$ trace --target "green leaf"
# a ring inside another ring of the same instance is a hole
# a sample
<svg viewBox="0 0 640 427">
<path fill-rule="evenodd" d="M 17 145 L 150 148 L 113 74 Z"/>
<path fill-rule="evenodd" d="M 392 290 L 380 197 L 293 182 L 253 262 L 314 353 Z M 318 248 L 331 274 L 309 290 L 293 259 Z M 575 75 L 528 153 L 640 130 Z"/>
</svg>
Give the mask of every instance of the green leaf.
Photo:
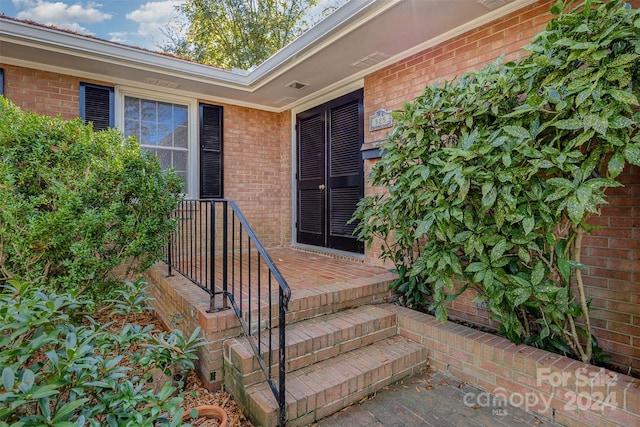
<svg viewBox="0 0 640 427">
<path fill-rule="evenodd" d="M 619 151 L 614 153 L 609 161 L 607 170 L 610 176 L 613 178 L 617 177 L 623 170 L 625 162 L 625 157 L 623 153 Z"/>
<path fill-rule="evenodd" d="M 637 166 L 640 166 L 640 143 L 635 144 L 629 144 L 623 149 L 624 158 L 630 163 Z"/>
<path fill-rule="evenodd" d="M 492 207 L 496 201 L 497 195 L 497 190 L 493 184 L 484 184 L 482 187 L 482 191 L 483 195 L 482 200 L 482 207 L 487 209 Z"/>
<path fill-rule="evenodd" d="M 485 270 L 488 268 L 488 264 L 481 262 L 473 262 L 466 267 L 465 270 L 466 273 L 471 273 L 480 271 Z"/>
<path fill-rule="evenodd" d="M 640 55 L 636 54 L 632 54 L 626 53 L 627 54 L 622 54 L 616 57 L 608 64 L 607 64 L 610 68 L 614 67 L 618 67 L 622 65 L 630 64 L 637 61 L 640 57 Z"/>
<path fill-rule="evenodd" d="M 578 119 L 566 119 L 564 120 L 560 120 L 554 123 L 554 126 L 559 129 L 570 130 L 574 130 L 583 128 L 583 121 Z"/>
<path fill-rule="evenodd" d="M 506 240 L 507 239 L 502 239 L 494 246 L 492 250 L 490 255 L 490 259 L 492 263 L 499 260 L 504 254 L 507 249 L 508 251 L 509 245 Z"/>
<path fill-rule="evenodd" d="M 528 130 L 520 126 L 516 126 L 510 125 L 512 126 L 505 126 L 502 128 L 504 132 L 511 136 L 518 138 L 525 139 L 530 139 L 531 135 Z"/>
<path fill-rule="evenodd" d="M 583 125 L 585 130 L 592 129 L 599 133 L 603 135 L 606 134 L 607 130 L 609 124 L 607 119 L 599 115 L 595 114 L 587 114 L 583 120 Z"/>
<path fill-rule="evenodd" d="M 22 379 L 20 384 L 19 385 L 20 390 L 24 392 L 24 393 L 28 393 L 34 385 L 35 381 L 35 376 L 34 374 L 30 369 L 26 369 L 23 373 Z"/>
<path fill-rule="evenodd" d="M 635 123 L 634 121 L 626 117 L 622 116 L 616 116 L 610 123 L 610 128 L 615 129 L 621 129 L 630 127 L 634 125 Z"/>
<path fill-rule="evenodd" d="M 632 92 L 628 91 L 618 90 L 612 89 L 607 92 L 615 99 L 615 100 L 626 104 L 634 105 L 638 105 L 638 100 L 636 96 Z"/>
<path fill-rule="evenodd" d="M 531 273 L 531 282 L 533 286 L 534 286 L 540 283 L 544 277 L 545 271 L 544 265 L 543 265 L 542 261 L 538 261 Z"/>
<path fill-rule="evenodd" d="M 15 375 L 12 369 L 8 367 L 3 368 L 2 377 L 2 382 L 3 386 L 6 391 L 10 391 L 13 389 L 15 382 Z"/>
<path fill-rule="evenodd" d="M 535 225 L 535 221 L 533 217 L 525 217 L 522 221 L 523 229 L 525 233 L 525 235 L 528 235 L 533 229 Z"/>
<path fill-rule="evenodd" d="M 515 287 L 511 288 L 509 293 L 511 297 L 511 302 L 515 307 L 519 306 L 528 300 L 532 296 L 532 291 L 530 287 Z"/>
<path fill-rule="evenodd" d="M 81 398 L 83 399 L 74 400 L 67 403 L 57 410 L 54 417 L 52 421 L 55 423 L 68 420 L 75 410 L 81 406 L 90 399 L 85 398 Z"/>
<path fill-rule="evenodd" d="M 568 198 L 567 203 L 567 212 L 570 219 L 576 226 L 583 220 L 585 209 L 585 205 L 579 201 L 575 195 L 573 195 Z"/>
<path fill-rule="evenodd" d="M 571 276 L 571 265 L 566 259 L 559 257 L 557 260 L 558 269 L 560 272 L 565 282 L 565 283 L 569 283 Z"/>
<path fill-rule="evenodd" d="M 574 188 L 574 184 L 569 180 L 565 178 L 551 178 L 547 180 L 547 183 L 552 185 L 555 187 L 565 188 L 568 189 L 572 189 Z"/>
<path fill-rule="evenodd" d="M 32 392 L 31 397 L 33 399 L 39 399 L 51 396 L 59 393 L 55 384 L 49 384 L 47 385 L 41 386 L 36 389 L 36 390 Z"/>
<path fill-rule="evenodd" d="M 571 142 L 573 146 L 578 147 L 582 145 L 586 142 L 590 140 L 595 135 L 595 131 L 593 130 L 589 130 L 586 132 L 582 132 L 577 135 Z"/>
<path fill-rule="evenodd" d="M 581 204 L 586 205 L 590 200 L 591 196 L 593 193 L 593 188 L 587 185 L 582 184 L 576 191 L 576 196 L 578 200 Z"/>
<path fill-rule="evenodd" d="M 552 7 L 551 10 L 551 14 L 556 15 L 560 15 L 562 12 L 564 7 L 564 3 L 562 0 L 558 0 Z"/>
<path fill-rule="evenodd" d="M 511 157 L 509 153 L 504 153 L 502 157 L 502 163 L 507 167 L 511 166 L 512 161 Z"/>
<path fill-rule="evenodd" d="M 461 201 L 465 200 L 469 190 L 470 186 L 470 181 L 467 177 L 466 180 L 465 178 L 460 186 L 458 197 Z"/>
<path fill-rule="evenodd" d="M 531 257 L 528 250 L 521 246 L 519 246 L 518 249 L 518 256 L 523 262 L 528 264 L 531 260 Z"/>
<path fill-rule="evenodd" d="M 591 91 L 589 90 L 584 90 L 578 94 L 575 99 L 576 105 L 578 107 L 591 97 Z"/>
</svg>

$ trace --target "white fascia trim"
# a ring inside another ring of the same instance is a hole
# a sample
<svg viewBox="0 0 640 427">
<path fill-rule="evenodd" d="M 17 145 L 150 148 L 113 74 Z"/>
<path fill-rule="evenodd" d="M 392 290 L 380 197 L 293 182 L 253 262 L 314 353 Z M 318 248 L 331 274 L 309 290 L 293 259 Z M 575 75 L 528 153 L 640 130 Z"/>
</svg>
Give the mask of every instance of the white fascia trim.
<svg viewBox="0 0 640 427">
<path fill-rule="evenodd" d="M 230 105 L 255 109 L 276 113 L 280 113 L 287 110 L 287 108 L 278 108 L 252 103 L 216 96 L 204 96 L 200 93 L 163 87 L 142 83 L 136 83 L 136 87 L 151 92 L 161 93 L 173 96 L 185 98 L 190 98 L 212 103 Z M 114 77 L 110 75 L 105 75 L 81 72 L 75 69 L 53 66 L 47 66 L 43 64 L 9 58 L 2 58 L 2 62 L 8 65 L 16 66 L 72 76 L 78 78 L 102 82 L 116 86 L 128 87 L 132 87 L 132 82 L 128 80 Z"/>
<path fill-rule="evenodd" d="M 248 91 L 248 73 L 244 71 L 233 70 L 229 71 L 168 56 L 158 53 L 83 36 L 5 19 L 0 19 L 0 39 L 5 38 L 27 46 L 38 47 L 45 45 L 52 51 L 68 54 L 130 66 L 149 71 L 161 71 L 169 75 L 203 81 L 212 82 L 242 90 Z"/>
</svg>

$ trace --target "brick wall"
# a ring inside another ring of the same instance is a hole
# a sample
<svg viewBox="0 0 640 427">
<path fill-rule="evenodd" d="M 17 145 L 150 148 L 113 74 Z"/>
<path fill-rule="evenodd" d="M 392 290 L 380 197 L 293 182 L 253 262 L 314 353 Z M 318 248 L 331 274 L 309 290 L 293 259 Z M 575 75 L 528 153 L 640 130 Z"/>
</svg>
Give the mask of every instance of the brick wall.
<svg viewBox="0 0 640 427">
<path fill-rule="evenodd" d="M 225 197 L 235 200 L 266 247 L 280 246 L 290 241 L 291 204 L 290 113 L 273 113 L 242 107 L 224 105 L 224 193 Z"/>
<path fill-rule="evenodd" d="M 636 374 L 640 374 L 640 167 L 628 166 L 619 178 L 625 187 L 607 189 L 608 204 L 601 207 L 601 215 L 593 217 L 589 222 L 602 228 L 585 237 L 583 241 L 582 262 L 589 267 L 584 272 L 584 281 L 587 293 L 592 300 L 592 306 L 597 309 L 591 313 L 592 326 L 601 346 L 611 355 L 614 363 L 625 370 L 630 370 Z"/>
<path fill-rule="evenodd" d="M 75 77 L 16 66 L 0 64 L 0 67 L 4 69 L 4 95 L 13 102 L 24 110 L 34 111 L 39 114 L 55 115 L 59 114 L 65 119 L 71 119 L 79 115 L 79 79 Z"/>
<path fill-rule="evenodd" d="M 432 316 L 397 306 L 386 307 L 398 314 L 397 325 L 401 335 L 425 345 L 429 350 L 428 361 L 434 369 L 448 372 L 466 382 L 493 394 L 493 399 L 486 395 L 465 395 L 464 402 L 471 408 L 475 405 L 490 405 L 493 409 L 500 410 L 502 401 L 541 415 L 562 425 L 570 427 L 598 426 L 603 427 L 634 427 L 640 425 L 640 389 L 637 380 L 628 376 L 573 360 L 569 358 L 524 345 L 516 345 L 501 337 L 449 322 L 443 325 Z"/>
<path fill-rule="evenodd" d="M 608 191 L 609 204 L 602 208 L 601 215 L 593 218 L 592 224 L 605 226 L 584 240 L 583 263 L 589 265 L 585 279 L 589 297 L 593 298 L 593 306 L 600 309 L 592 313 L 594 333 L 607 354 L 611 355 L 613 366 L 640 374 L 640 312 L 637 307 L 640 301 L 640 173 L 636 167 L 626 169 L 619 179 L 626 186 Z M 554 0 L 541 0 L 525 8 L 418 53 L 408 58 L 365 77 L 365 117 L 371 116 L 379 109 L 390 111 L 401 108 L 404 101 L 410 101 L 420 94 L 426 85 L 434 84 L 437 80 L 452 79 L 466 72 L 476 70 L 504 55 L 504 61 L 513 60 L 523 53 L 522 47 L 531 41 L 532 37 L 544 28 L 551 16 L 549 12 Z M 469 290 L 448 307 L 451 317 L 469 321 L 495 329 L 498 325 L 488 319 L 489 313 L 477 307 L 472 301 L 475 295 Z M 375 242 L 365 255 L 368 262 L 379 263 L 380 242 Z M 365 142 L 369 143 L 385 139 L 387 129 L 373 132 L 365 131 Z M 365 161 L 365 173 L 369 172 L 375 161 Z M 367 184 L 365 190 L 367 196 L 378 190 Z M 640 7 L 640 0 L 629 2 L 635 7 Z"/>
</svg>

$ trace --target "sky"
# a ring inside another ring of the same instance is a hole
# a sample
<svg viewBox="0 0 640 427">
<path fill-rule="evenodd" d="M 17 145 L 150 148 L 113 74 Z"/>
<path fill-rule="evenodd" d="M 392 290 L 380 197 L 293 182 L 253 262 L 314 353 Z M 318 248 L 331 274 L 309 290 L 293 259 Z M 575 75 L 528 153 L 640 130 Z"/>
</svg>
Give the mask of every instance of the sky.
<svg viewBox="0 0 640 427">
<path fill-rule="evenodd" d="M 0 13 L 17 19 L 34 21 L 44 25 L 49 25 L 123 44 L 157 51 L 164 43 L 165 37 L 161 30 L 169 24 L 180 26 L 180 16 L 175 10 L 175 6 L 183 2 L 183 0 L 107 0 L 97 1 L 75 0 L 0 0 Z M 322 6 L 336 0 L 320 0 Z"/>
</svg>

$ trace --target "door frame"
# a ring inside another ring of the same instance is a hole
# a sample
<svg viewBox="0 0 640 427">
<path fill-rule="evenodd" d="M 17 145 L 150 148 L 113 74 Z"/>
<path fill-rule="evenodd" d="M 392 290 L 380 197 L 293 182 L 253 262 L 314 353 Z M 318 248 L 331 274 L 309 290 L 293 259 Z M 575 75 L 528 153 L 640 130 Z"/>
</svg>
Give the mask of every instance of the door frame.
<svg viewBox="0 0 640 427">
<path fill-rule="evenodd" d="M 315 246 L 299 242 L 297 241 L 298 203 L 297 185 L 298 151 L 297 117 L 299 114 L 331 102 L 362 89 L 362 114 L 364 117 L 364 79 L 360 79 L 339 89 L 326 92 L 312 101 L 308 101 L 290 110 L 291 118 L 290 125 L 291 135 L 290 133 L 291 150 L 290 167 L 291 172 L 290 176 L 291 180 L 291 219 L 290 228 L 292 245 L 311 249 L 329 253 L 335 253 L 352 257 L 364 259 L 364 253 L 366 249 L 364 246 L 357 252 L 353 252 L 322 246 Z M 364 163 L 362 166 L 363 192 L 366 190 L 366 183 L 364 177 Z M 363 121 L 363 140 L 366 132 L 365 124 Z"/>
</svg>

